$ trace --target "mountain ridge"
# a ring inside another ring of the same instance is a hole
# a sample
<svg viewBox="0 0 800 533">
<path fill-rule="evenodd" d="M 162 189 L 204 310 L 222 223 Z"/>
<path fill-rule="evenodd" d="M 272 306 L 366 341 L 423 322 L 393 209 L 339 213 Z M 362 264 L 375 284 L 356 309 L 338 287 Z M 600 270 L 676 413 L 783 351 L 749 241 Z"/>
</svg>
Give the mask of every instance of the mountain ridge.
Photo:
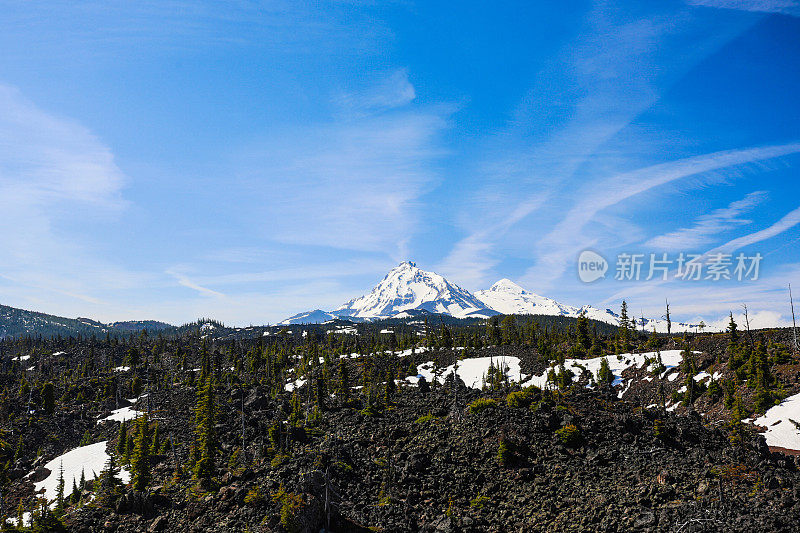
<svg viewBox="0 0 800 533">
<path fill-rule="evenodd" d="M 589 305 L 578 307 L 560 303 L 553 299 L 530 292 L 508 278 L 501 278 L 489 288 L 472 293 L 434 272 L 422 270 L 413 261 L 403 261 L 388 272 L 380 282 L 364 295 L 353 299 L 330 311 L 317 310 L 299 313 L 281 321 L 278 325 L 308 324 L 319 323 L 339 318 L 354 321 L 374 320 L 394 317 L 410 311 L 422 311 L 445 314 L 459 318 L 487 318 L 499 314 L 536 315 L 577 317 L 584 314 L 587 318 L 619 326 L 619 315 L 610 309 L 602 310 Z M 649 331 L 654 329 L 659 333 L 666 333 L 668 328 L 665 320 L 645 318 L 636 320 L 637 326 Z M 669 330 L 677 333 L 696 329 L 699 325 L 677 322 L 673 322 Z"/>
</svg>

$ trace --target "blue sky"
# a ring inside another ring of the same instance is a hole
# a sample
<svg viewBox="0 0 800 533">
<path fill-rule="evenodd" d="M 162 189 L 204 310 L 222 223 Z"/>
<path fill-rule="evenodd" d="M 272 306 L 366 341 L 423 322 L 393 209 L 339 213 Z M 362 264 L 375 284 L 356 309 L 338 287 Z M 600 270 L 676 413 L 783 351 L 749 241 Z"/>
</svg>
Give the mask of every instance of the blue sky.
<svg viewBox="0 0 800 533">
<path fill-rule="evenodd" d="M 210 315 L 232 324 L 271 323 L 308 308 L 331 308 L 366 291 L 400 260 L 410 259 L 473 291 L 504 277 L 565 303 L 616 308 L 624 297 L 636 312 L 658 317 L 667 297 L 677 318 L 715 320 L 746 305 L 764 325 L 788 320 L 787 283 L 795 282 L 800 295 L 800 205 L 798 177 L 800 162 L 800 6 L 793 0 L 697 0 L 686 2 L 461 3 L 457 11 L 447 2 L 81 2 L 0 2 L 0 302 L 7 305 L 104 320 L 150 318 L 179 323 Z M 618 253 L 703 253 L 727 246 L 726 250 L 764 255 L 758 281 L 579 282 L 576 273 L 576 256 L 589 247 L 612 261 Z"/>
</svg>

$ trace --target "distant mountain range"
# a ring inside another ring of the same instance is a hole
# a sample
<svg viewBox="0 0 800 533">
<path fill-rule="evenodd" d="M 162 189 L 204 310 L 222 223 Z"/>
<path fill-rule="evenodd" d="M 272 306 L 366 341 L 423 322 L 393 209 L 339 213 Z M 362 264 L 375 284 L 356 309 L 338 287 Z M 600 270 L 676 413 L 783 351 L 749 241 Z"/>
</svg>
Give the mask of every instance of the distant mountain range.
<svg viewBox="0 0 800 533">
<path fill-rule="evenodd" d="M 510 280 L 503 278 L 488 289 L 471 293 L 436 273 L 419 269 L 414 262 L 404 261 L 394 268 L 367 294 L 349 301 L 332 311 L 315 310 L 297 314 L 282 321 L 280 325 L 321 323 L 337 319 L 344 319 L 352 321 L 369 321 L 390 318 L 400 318 L 429 313 L 445 314 L 458 318 L 488 318 L 497 314 L 540 315 L 578 317 L 582 312 L 590 319 L 614 325 L 619 325 L 619 315 L 609 309 L 602 310 L 591 306 L 576 307 L 560 303 L 552 299 L 529 292 Z M 657 332 L 667 332 L 667 324 L 665 320 L 644 318 L 644 328 L 649 331 L 655 328 Z M 672 322 L 671 332 L 694 331 L 698 325 Z M 637 319 L 637 327 L 642 328 L 641 319 Z"/>
<path fill-rule="evenodd" d="M 62 317 L 0 305 L 0 338 L 30 335 L 40 335 L 47 337 L 60 335 L 65 336 L 74 336 L 78 335 L 89 336 L 93 335 L 104 336 L 108 333 L 115 335 L 124 335 L 143 330 L 154 331 L 159 331 L 175 327 L 171 325 L 156 321 L 128 321 L 105 324 L 88 318 L 78 318 L 74 319 Z"/>
</svg>

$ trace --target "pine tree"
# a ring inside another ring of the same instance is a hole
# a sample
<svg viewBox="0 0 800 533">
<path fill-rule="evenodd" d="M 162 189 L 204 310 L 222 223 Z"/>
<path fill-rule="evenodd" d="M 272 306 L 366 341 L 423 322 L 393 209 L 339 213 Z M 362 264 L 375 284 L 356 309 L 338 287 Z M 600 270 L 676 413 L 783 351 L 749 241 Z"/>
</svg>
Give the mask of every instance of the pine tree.
<svg viewBox="0 0 800 533">
<path fill-rule="evenodd" d="M 729 438 L 732 444 L 737 444 L 741 442 L 744 432 L 742 420 L 745 416 L 742 404 L 741 394 L 736 394 L 730 416 L 729 427 L 731 434 Z"/>
<path fill-rule="evenodd" d="M 116 446 L 116 450 L 119 456 L 122 457 L 126 456 L 127 448 L 127 421 L 123 420 L 120 424 L 118 436 L 118 441 Z"/>
<path fill-rule="evenodd" d="M 152 454 L 158 454 L 161 448 L 161 440 L 159 426 L 157 421 L 154 426 L 153 434 L 151 443 L 150 448 Z"/>
<path fill-rule="evenodd" d="M 598 371 L 598 383 L 602 386 L 606 387 L 610 387 L 614 380 L 614 376 L 610 368 L 607 358 L 604 357 L 601 361 L 599 370 Z"/>
<path fill-rule="evenodd" d="M 195 421 L 198 459 L 195 466 L 194 475 L 198 481 L 209 481 L 216 474 L 216 459 L 218 452 L 218 446 L 215 425 L 216 410 L 215 405 L 215 389 L 213 377 L 209 375 L 199 393 L 195 414 Z"/>
<path fill-rule="evenodd" d="M 81 494 L 76 482 L 75 478 L 73 477 L 72 489 L 68 498 L 71 505 L 75 505 L 79 502 Z"/>
<path fill-rule="evenodd" d="M 736 322 L 735 322 L 731 311 L 730 314 L 730 319 L 729 324 L 727 330 L 729 334 L 729 345 L 737 345 L 739 337 L 738 332 L 738 328 Z"/>
<path fill-rule="evenodd" d="M 592 340 L 589 333 L 589 323 L 584 311 L 582 309 L 577 320 L 577 340 L 579 345 L 583 347 L 584 350 L 588 350 L 592 345 Z"/>
<path fill-rule="evenodd" d="M 56 510 L 60 513 L 62 512 L 65 506 L 65 484 L 63 462 L 61 460 L 59 470 L 59 475 L 57 484 L 56 503 Z"/>
<path fill-rule="evenodd" d="M 682 365 L 686 376 L 684 385 L 686 389 L 683 402 L 686 406 L 691 406 L 696 398 L 696 384 L 694 378 L 696 371 L 694 356 L 691 350 L 688 341 L 682 354 L 683 358 Z"/>
<path fill-rule="evenodd" d="M 148 428 L 148 420 L 145 412 L 137 419 L 136 434 L 133 450 L 131 454 L 131 479 L 134 490 L 139 491 L 144 491 L 150 482 L 150 440 Z"/>
<path fill-rule="evenodd" d="M 627 353 L 630 349 L 630 345 L 631 327 L 626 300 L 622 300 L 618 332 L 621 343 L 621 350 Z"/>
<path fill-rule="evenodd" d="M 350 389 L 349 374 L 347 362 L 343 359 L 339 359 L 339 377 L 337 389 L 337 394 L 344 404 L 350 399 Z"/>
<path fill-rule="evenodd" d="M 107 507 L 111 507 L 119 494 L 120 490 L 121 482 L 118 477 L 119 469 L 112 453 L 107 461 L 104 469 L 101 473 L 99 481 L 99 488 L 97 498 L 98 503 L 102 506 Z M 81 488 L 85 487 L 85 477 L 82 472 L 81 483 Z"/>
<path fill-rule="evenodd" d="M 47 382 L 42 386 L 41 395 L 42 407 L 46 414 L 52 414 L 55 407 L 55 403 L 54 386 L 52 382 Z"/>
<path fill-rule="evenodd" d="M 392 401 L 393 401 L 397 386 L 395 380 L 394 372 L 390 364 L 386 372 L 384 394 L 384 402 L 387 406 L 391 405 Z"/>
</svg>

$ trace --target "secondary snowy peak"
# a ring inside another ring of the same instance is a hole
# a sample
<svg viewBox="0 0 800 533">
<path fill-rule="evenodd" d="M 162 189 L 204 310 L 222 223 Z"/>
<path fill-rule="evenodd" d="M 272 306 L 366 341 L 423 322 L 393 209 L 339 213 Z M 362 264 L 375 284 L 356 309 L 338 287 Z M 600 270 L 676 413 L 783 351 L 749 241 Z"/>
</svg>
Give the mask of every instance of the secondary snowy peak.
<svg viewBox="0 0 800 533">
<path fill-rule="evenodd" d="M 490 287 L 489 291 L 498 292 L 508 293 L 513 294 L 522 294 L 526 292 L 522 287 L 507 278 L 503 278 Z M 486 291 L 478 291 L 481 292 L 488 292 Z"/>
<path fill-rule="evenodd" d="M 580 310 L 574 307 L 561 304 L 552 299 L 527 291 L 517 284 L 507 279 L 501 279 L 488 290 L 477 291 L 475 295 L 485 306 L 504 314 L 531 314 L 577 316 Z"/>
<path fill-rule="evenodd" d="M 619 325 L 619 315 L 609 309 L 602 310 L 588 305 L 577 307 L 560 303 L 554 300 L 528 291 L 517 284 L 507 279 L 501 279 L 488 290 L 477 291 L 475 295 L 485 306 L 503 314 L 518 314 L 578 317 L 582 313 L 590 319 L 607 323 L 615 326 Z M 668 328 L 665 320 L 644 318 L 644 331 L 650 331 L 654 329 L 660 333 L 666 333 Z M 685 323 L 673 322 L 670 328 L 671 332 L 695 331 L 699 325 Z M 641 318 L 637 318 L 636 324 L 638 328 L 642 328 Z"/>
<path fill-rule="evenodd" d="M 577 307 L 560 303 L 553 299 L 530 292 L 509 279 L 501 279 L 488 289 L 479 291 L 473 294 L 436 273 L 419 269 L 414 262 L 405 261 L 390 270 L 384 278 L 366 295 L 353 299 L 332 311 L 316 310 L 298 314 L 279 323 L 280 325 L 320 323 L 339 318 L 355 321 L 361 321 L 393 317 L 405 317 L 426 312 L 446 314 L 459 318 L 487 318 L 496 314 L 539 315 L 577 317 L 582 313 L 590 319 L 608 323 L 615 326 L 619 325 L 619 315 L 608 309 L 603 310 L 590 306 Z M 666 321 L 644 318 L 644 327 L 647 332 L 655 328 L 659 333 L 668 331 Z M 674 332 L 693 331 L 699 326 L 672 322 L 670 331 Z M 641 321 L 637 319 L 637 329 L 642 327 Z"/>
<path fill-rule="evenodd" d="M 450 282 L 439 274 L 419 269 L 414 262 L 404 261 L 390 271 L 368 294 L 350 301 L 331 312 L 341 317 L 372 318 L 391 316 L 404 311 L 417 309 L 437 313 L 445 313 L 459 318 L 471 316 L 490 316 L 495 314 L 470 292 Z"/>
</svg>

